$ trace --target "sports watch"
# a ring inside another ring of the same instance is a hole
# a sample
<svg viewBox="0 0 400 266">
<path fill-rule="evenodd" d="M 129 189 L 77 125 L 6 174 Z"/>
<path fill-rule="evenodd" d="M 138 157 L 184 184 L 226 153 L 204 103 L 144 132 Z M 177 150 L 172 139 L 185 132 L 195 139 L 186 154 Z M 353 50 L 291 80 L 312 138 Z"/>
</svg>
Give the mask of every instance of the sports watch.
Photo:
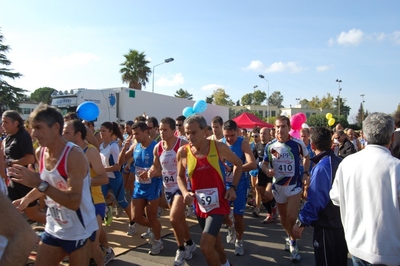
<svg viewBox="0 0 400 266">
<path fill-rule="evenodd" d="M 49 183 L 45 181 L 42 181 L 37 188 L 40 192 L 44 193 L 48 188 L 49 187 Z"/>
</svg>

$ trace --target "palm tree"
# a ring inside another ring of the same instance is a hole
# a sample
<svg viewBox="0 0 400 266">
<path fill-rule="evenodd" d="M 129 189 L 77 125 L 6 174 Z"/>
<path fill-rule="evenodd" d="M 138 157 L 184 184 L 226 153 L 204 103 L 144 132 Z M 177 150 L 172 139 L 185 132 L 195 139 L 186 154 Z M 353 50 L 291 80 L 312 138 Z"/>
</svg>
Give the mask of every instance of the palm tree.
<svg viewBox="0 0 400 266">
<path fill-rule="evenodd" d="M 148 79 L 152 71 L 147 65 L 151 62 L 147 60 L 144 52 L 140 52 L 136 50 L 130 50 L 129 53 L 124 55 L 126 61 L 120 64 L 120 65 L 124 67 L 120 69 L 120 73 L 122 73 L 122 81 L 129 84 L 129 88 L 141 90 L 143 85 L 144 87 L 149 80 Z"/>
</svg>

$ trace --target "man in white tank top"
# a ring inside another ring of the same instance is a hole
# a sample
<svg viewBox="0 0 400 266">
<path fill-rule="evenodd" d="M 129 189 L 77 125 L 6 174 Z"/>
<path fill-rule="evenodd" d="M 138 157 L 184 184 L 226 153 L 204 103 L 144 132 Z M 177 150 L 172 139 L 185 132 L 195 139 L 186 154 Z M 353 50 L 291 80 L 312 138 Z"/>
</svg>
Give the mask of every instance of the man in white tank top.
<svg viewBox="0 0 400 266">
<path fill-rule="evenodd" d="M 159 129 L 162 140 L 154 147 L 154 160 L 153 164 L 148 172 L 149 178 L 153 178 L 155 176 L 162 176 L 164 189 L 165 193 L 165 197 L 170 209 L 170 221 L 174 231 L 174 233 L 178 247 L 175 258 L 174 265 L 177 266 L 184 265 L 186 260 L 190 260 L 191 259 L 196 248 L 196 244 L 192 241 L 188 226 L 185 217 L 185 205 L 182 194 L 177 183 L 177 163 L 176 156 L 179 148 L 187 143 L 187 142 L 173 135 L 176 128 L 174 119 L 167 117 L 161 120 Z"/>
<path fill-rule="evenodd" d="M 43 195 L 46 195 L 47 212 L 45 232 L 42 234 L 41 241 L 38 248 L 36 260 L 36 265 L 57 265 L 65 256 L 69 254 L 69 265 L 89 265 L 91 244 L 87 240 L 95 237 L 95 232 L 98 228 L 94 206 L 91 199 L 89 165 L 85 155 L 81 148 L 67 141 L 61 136 L 63 128 L 63 118 L 56 108 L 41 103 L 31 114 L 29 118 L 32 128 L 32 134 L 38 141 L 41 147 L 36 152 L 36 157 L 39 164 L 39 173 L 21 166 L 17 165 L 10 168 L 14 181 L 25 185 L 34 188 L 27 196 L 12 203 L 21 211 L 31 202 Z"/>
</svg>

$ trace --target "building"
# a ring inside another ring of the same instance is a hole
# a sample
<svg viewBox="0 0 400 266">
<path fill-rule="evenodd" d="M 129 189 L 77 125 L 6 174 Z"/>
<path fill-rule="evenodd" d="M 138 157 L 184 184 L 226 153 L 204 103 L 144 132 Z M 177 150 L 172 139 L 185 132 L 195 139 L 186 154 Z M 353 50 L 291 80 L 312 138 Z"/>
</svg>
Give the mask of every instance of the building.
<svg viewBox="0 0 400 266">
<path fill-rule="evenodd" d="M 335 111 L 332 109 L 312 108 L 307 107 L 309 106 L 303 105 L 297 105 L 293 107 L 292 108 L 291 104 L 289 108 L 281 108 L 281 113 L 279 113 L 287 116 L 290 117 L 298 113 L 304 113 L 308 119 L 311 115 L 325 115 L 328 113 L 332 113 Z"/>
<path fill-rule="evenodd" d="M 29 116 L 33 111 L 39 104 L 40 103 L 28 101 L 24 101 L 20 103 L 19 107 L 21 110 L 20 114 L 23 120 L 29 119 L 28 118 Z"/>
<path fill-rule="evenodd" d="M 280 115 L 280 109 L 276 106 L 269 106 L 269 108 L 270 116 L 268 113 L 268 106 L 264 105 L 246 105 L 244 106 L 230 106 L 230 110 L 231 109 L 237 112 L 241 110 L 243 110 L 257 112 L 261 117 L 266 118 L 269 116 L 271 117 L 275 117 L 279 115 Z"/>
</svg>

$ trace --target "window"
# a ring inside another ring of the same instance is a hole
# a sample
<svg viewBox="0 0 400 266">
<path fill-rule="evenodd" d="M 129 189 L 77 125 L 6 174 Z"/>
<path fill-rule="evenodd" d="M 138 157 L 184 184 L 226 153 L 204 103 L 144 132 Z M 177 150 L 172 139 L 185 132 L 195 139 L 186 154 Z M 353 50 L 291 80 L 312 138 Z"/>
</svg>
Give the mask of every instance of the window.
<svg viewBox="0 0 400 266">
<path fill-rule="evenodd" d="M 276 117 L 276 111 L 271 111 L 271 115 L 272 117 Z"/>
<path fill-rule="evenodd" d="M 31 108 L 22 108 L 22 114 L 30 114 L 31 112 Z"/>
</svg>

